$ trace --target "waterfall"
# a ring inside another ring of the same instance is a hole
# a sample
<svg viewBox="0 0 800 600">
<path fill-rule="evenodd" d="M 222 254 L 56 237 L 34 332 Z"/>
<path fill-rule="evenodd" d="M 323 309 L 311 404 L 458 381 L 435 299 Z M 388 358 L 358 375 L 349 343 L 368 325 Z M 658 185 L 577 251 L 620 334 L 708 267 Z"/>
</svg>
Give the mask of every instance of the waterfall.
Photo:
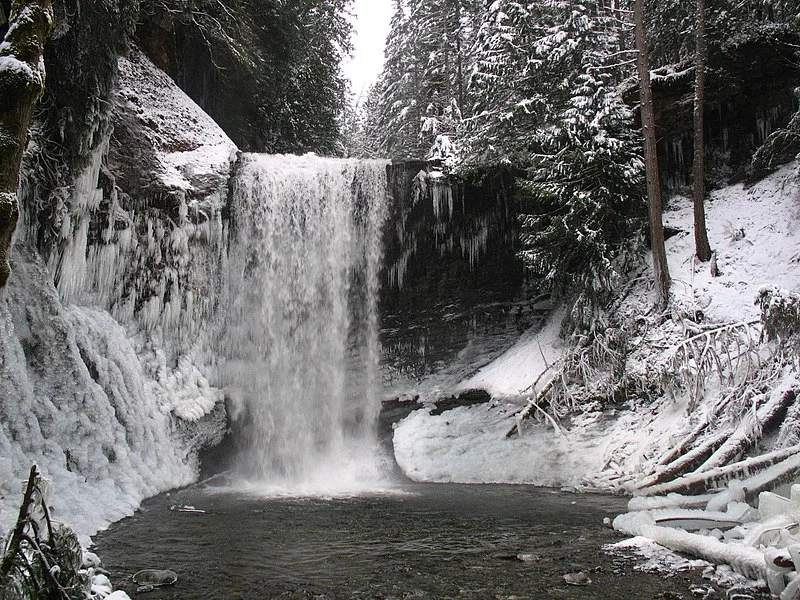
<svg viewBox="0 0 800 600">
<path fill-rule="evenodd" d="M 228 252 L 226 305 L 223 330 L 220 339 L 220 376 L 239 435 L 238 466 L 247 478 L 295 490 L 299 487 L 323 488 L 373 478 L 379 473 L 375 427 L 379 407 L 376 382 L 379 356 L 377 300 L 382 252 L 382 230 L 387 211 L 386 162 L 331 159 L 308 155 L 299 157 L 245 154 L 233 182 L 231 244 Z"/>
</svg>

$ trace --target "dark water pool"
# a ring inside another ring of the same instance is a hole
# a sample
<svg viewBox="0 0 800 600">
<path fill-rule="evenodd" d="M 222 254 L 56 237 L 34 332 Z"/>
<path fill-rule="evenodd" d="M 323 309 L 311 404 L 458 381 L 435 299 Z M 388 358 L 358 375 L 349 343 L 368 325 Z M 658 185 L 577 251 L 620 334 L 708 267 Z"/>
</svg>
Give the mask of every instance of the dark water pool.
<svg viewBox="0 0 800 600">
<path fill-rule="evenodd" d="M 233 491 L 213 491 L 200 485 L 147 501 L 136 515 L 115 524 L 95 537 L 96 549 L 116 586 L 133 595 L 137 587 L 128 578 L 142 568 L 167 568 L 179 573 L 177 585 L 140 596 L 149 599 L 263 599 L 267 598 L 370 599 L 448 598 L 471 599 L 588 599 L 691 598 L 690 585 L 701 580 L 696 572 L 668 578 L 634 571 L 632 561 L 610 557 L 600 547 L 621 539 L 602 522 L 625 509 L 625 500 L 616 497 L 575 495 L 524 486 L 407 484 L 393 493 L 346 498 L 262 498 Z M 563 575 L 583 571 L 592 582 L 582 586 L 567 585 Z M 181 512 L 170 507 L 190 505 L 207 512 Z"/>
</svg>

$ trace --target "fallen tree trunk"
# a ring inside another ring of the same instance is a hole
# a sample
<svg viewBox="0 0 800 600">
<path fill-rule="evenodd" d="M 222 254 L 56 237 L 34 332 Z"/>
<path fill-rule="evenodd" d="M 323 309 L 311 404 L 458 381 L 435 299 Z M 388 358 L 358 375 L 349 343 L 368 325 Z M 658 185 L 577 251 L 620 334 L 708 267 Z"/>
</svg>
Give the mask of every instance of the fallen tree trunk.
<svg viewBox="0 0 800 600">
<path fill-rule="evenodd" d="M 662 495 L 674 492 L 691 492 L 695 490 L 707 488 L 716 483 L 722 483 L 741 476 L 748 478 L 752 471 L 761 471 L 786 460 L 791 460 L 797 462 L 797 469 L 800 469 L 800 443 L 793 446 L 775 451 L 700 473 L 696 472 L 666 483 L 643 488 L 636 491 L 637 495 Z M 793 472 L 793 464 L 787 464 L 787 468 Z M 780 477 L 785 476 L 785 472 L 781 471 Z M 766 489 L 763 485 L 761 489 Z"/>
<path fill-rule="evenodd" d="M 530 400 L 524 409 L 516 415 L 516 422 L 507 432 L 505 437 L 508 438 L 520 433 L 521 423 L 534 415 L 538 411 L 544 412 L 539 404 L 554 387 L 557 377 L 554 375 L 546 385 L 536 394 L 534 398 Z M 536 381 L 538 382 L 544 374 L 543 372 Z"/>
<path fill-rule="evenodd" d="M 719 446 L 723 444 L 729 434 L 727 431 L 718 431 L 699 445 L 686 453 L 679 456 L 673 461 L 657 472 L 646 478 L 636 485 L 637 489 L 658 485 L 675 479 L 698 465 L 712 455 Z M 708 424 L 707 422 L 703 424 L 704 429 Z"/>
<path fill-rule="evenodd" d="M 698 468 L 697 473 L 720 467 L 741 456 L 751 448 L 761 436 L 763 429 L 773 423 L 779 415 L 784 414 L 790 405 L 794 402 L 796 395 L 794 388 L 787 390 L 773 390 L 767 402 L 757 409 L 755 417 L 743 418 L 739 426 L 705 463 Z"/>
<path fill-rule="evenodd" d="M 634 512 L 620 515 L 613 520 L 613 528 L 629 535 L 645 537 L 664 547 L 677 552 L 682 552 L 696 556 L 717 564 L 728 564 L 737 572 L 751 579 L 766 579 L 766 566 L 763 553 L 756 548 L 724 543 L 710 536 L 691 533 L 678 529 L 659 526 L 649 516 Z"/>
</svg>

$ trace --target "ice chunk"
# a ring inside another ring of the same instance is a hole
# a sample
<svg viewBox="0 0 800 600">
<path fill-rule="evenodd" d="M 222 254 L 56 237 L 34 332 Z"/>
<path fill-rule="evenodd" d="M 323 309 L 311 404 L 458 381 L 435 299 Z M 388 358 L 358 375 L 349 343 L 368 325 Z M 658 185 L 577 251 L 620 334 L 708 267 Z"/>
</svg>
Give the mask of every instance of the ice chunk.
<svg viewBox="0 0 800 600">
<path fill-rule="evenodd" d="M 769 491 L 759 493 L 758 508 L 761 520 L 766 520 L 778 515 L 788 514 L 791 504 L 789 499 Z"/>
</svg>

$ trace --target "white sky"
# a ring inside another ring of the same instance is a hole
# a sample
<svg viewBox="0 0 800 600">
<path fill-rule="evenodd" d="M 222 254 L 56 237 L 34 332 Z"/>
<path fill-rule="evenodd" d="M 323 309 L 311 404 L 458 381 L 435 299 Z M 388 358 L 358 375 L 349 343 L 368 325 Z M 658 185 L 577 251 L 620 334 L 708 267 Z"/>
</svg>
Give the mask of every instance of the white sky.
<svg viewBox="0 0 800 600">
<path fill-rule="evenodd" d="M 353 11 L 355 16 L 353 41 L 354 49 L 354 55 L 352 60 L 345 63 L 343 69 L 345 76 L 350 79 L 356 99 L 372 83 L 377 79 L 384 61 L 384 44 L 389 28 L 392 11 L 391 0 L 355 0 L 353 4 Z"/>
</svg>

